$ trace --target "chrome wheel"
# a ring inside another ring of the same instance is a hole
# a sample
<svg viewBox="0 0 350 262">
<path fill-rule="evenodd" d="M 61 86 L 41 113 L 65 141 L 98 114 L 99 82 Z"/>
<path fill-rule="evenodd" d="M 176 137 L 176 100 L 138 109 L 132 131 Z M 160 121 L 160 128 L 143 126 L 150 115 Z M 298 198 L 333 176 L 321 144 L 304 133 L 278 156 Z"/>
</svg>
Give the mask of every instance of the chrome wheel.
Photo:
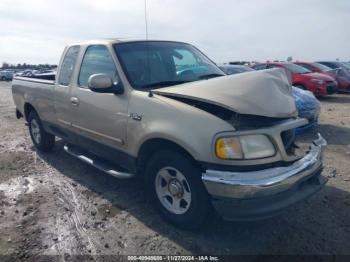
<svg viewBox="0 0 350 262">
<path fill-rule="evenodd" d="M 32 136 L 36 144 L 40 144 L 41 140 L 41 134 L 40 127 L 36 119 L 32 119 L 31 123 L 30 124 L 30 128 Z"/>
<path fill-rule="evenodd" d="M 163 206 L 169 211 L 175 214 L 183 214 L 189 209 L 191 202 L 191 192 L 188 181 L 184 175 L 178 170 L 174 168 L 170 167 L 164 167 L 158 171 L 155 181 L 155 185 L 157 196 Z"/>
</svg>

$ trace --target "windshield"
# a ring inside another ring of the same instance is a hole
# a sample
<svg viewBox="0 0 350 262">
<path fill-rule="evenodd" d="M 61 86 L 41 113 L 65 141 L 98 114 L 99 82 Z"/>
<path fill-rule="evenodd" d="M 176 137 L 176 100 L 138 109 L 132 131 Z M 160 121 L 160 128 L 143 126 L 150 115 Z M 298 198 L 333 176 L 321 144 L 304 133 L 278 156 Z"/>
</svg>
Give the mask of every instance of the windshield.
<svg viewBox="0 0 350 262">
<path fill-rule="evenodd" d="M 158 88 L 204 79 L 225 75 L 217 66 L 198 50 L 189 44 L 173 42 L 150 41 L 148 42 L 135 42 L 114 44 L 114 47 L 119 60 L 130 83 L 136 89 L 146 89 Z"/>
<path fill-rule="evenodd" d="M 220 66 L 220 70 L 221 68 L 225 73 L 230 74 L 235 74 L 247 72 L 254 71 L 254 70 L 248 67 L 244 66 Z"/>
<path fill-rule="evenodd" d="M 313 66 L 323 71 L 329 71 L 333 69 L 331 68 L 319 63 L 312 63 Z"/>
<path fill-rule="evenodd" d="M 288 63 L 282 65 L 293 73 L 298 74 L 304 74 L 311 73 L 311 71 L 301 66 L 294 64 L 290 63 L 286 64 Z"/>
<path fill-rule="evenodd" d="M 350 65 L 347 63 L 339 63 L 344 66 L 341 67 L 345 69 L 347 70 L 350 70 Z"/>
<path fill-rule="evenodd" d="M 350 70 L 350 66 L 349 65 L 349 69 L 345 63 L 337 62 L 321 62 L 319 63 L 325 64 L 333 69 L 341 68 L 346 70 Z"/>
</svg>

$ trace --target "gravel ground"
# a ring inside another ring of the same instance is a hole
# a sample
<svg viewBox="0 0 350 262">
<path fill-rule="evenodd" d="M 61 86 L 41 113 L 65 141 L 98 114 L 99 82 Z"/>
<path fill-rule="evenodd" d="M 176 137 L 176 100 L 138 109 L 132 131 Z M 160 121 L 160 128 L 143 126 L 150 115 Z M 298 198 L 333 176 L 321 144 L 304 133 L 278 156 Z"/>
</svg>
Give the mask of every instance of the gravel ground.
<svg viewBox="0 0 350 262">
<path fill-rule="evenodd" d="M 38 153 L 33 147 L 24 121 L 15 119 L 15 110 L 11 93 L 10 83 L 0 82 L 0 234 L 0 255 L 9 255 L 8 260 L 23 259 L 34 260 L 41 255 L 54 255 L 63 260 L 67 260 L 74 255 L 97 255 L 93 259 L 102 261 L 104 255 L 112 255 L 161 254 L 165 255 L 198 254 L 222 255 L 229 254 L 284 254 L 331 254 L 350 255 L 350 99 L 350 95 L 339 94 L 322 100 L 322 109 L 319 128 L 303 136 L 304 140 L 320 132 L 328 141 L 329 145 L 326 151 L 324 175 L 328 177 L 329 181 L 325 188 L 305 202 L 289 209 L 281 215 L 264 221 L 244 223 L 226 222 L 217 217 L 210 219 L 207 226 L 198 232 L 188 232 L 172 227 L 161 220 L 150 203 L 146 202 L 141 183 L 134 180 L 122 181 L 109 176 L 93 168 L 66 154 L 63 150 L 63 141 L 58 141 L 53 152 L 48 154 Z"/>
</svg>

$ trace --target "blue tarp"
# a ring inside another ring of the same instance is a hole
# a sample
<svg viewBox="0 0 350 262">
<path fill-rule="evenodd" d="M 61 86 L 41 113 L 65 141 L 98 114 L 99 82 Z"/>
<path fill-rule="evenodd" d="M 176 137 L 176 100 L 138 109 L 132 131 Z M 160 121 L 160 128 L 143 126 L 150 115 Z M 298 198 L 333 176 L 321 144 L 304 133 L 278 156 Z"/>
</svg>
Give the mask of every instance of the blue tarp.
<svg viewBox="0 0 350 262">
<path fill-rule="evenodd" d="M 299 117 L 305 118 L 309 120 L 309 124 L 296 130 L 296 133 L 302 133 L 307 129 L 313 127 L 317 125 L 319 113 L 320 113 L 320 103 L 313 94 L 309 91 L 304 90 L 294 87 L 292 87 L 292 92 L 296 102 L 296 106 L 299 114 Z"/>
</svg>

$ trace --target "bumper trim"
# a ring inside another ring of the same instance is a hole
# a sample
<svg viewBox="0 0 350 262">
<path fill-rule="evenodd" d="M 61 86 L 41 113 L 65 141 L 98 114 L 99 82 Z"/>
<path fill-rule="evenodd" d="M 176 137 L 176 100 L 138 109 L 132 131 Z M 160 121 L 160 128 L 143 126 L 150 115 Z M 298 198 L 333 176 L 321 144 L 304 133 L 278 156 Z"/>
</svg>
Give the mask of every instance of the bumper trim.
<svg viewBox="0 0 350 262">
<path fill-rule="evenodd" d="M 322 157 L 323 149 L 327 144 L 326 140 L 318 133 L 318 139 L 314 140 L 310 148 L 310 151 L 302 158 L 291 165 L 286 167 L 279 167 L 266 169 L 257 171 L 243 172 L 235 172 L 212 170 L 206 170 L 206 172 L 202 174 L 202 179 L 209 194 L 215 197 L 243 199 L 270 196 L 287 190 L 291 188 L 301 180 L 312 175 L 322 167 Z"/>
<path fill-rule="evenodd" d="M 327 179 L 319 174 L 323 171 L 320 169 L 312 176 L 300 181 L 290 189 L 286 191 L 270 196 L 262 198 L 257 198 L 245 200 L 228 198 L 224 199 L 213 199 L 212 203 L 217 212 L 226 220 L 235 221 L 250 221 L 266 219 L 277 215 L 283 212 L 286 208 L 296 204 L 310 197 L 321 189 L 327 181 Z"/>
</svg>

